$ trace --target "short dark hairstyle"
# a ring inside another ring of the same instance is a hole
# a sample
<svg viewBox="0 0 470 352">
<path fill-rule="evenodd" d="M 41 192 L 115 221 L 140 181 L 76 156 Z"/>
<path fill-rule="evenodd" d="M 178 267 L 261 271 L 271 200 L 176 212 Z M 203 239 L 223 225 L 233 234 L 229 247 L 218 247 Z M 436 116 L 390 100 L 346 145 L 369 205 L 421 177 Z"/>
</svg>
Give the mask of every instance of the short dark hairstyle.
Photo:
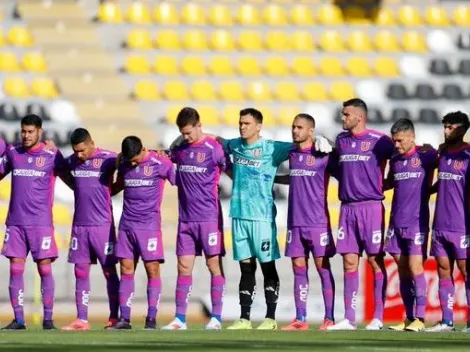
<svg viewBox="0 0 470 352">
<path fill-rule="evenodd" d="M 470 127 L 470 123 L 468 115 L 463 112 L 459 111 L 454 111 L 456 112 L 451 112 L 445 115 L 442 120 L 442 124 L 460 124 L 466 131 Z"/>
<path fill-rule="evenodd" d="M 196 109 L 189 107 L 184 107 L 178 114 L 177 116 L 176 123 L 179 128 L 183 128 L 188 125 L 194 126 L 198 123 L 200 122 L 200 117 L 198 112 Z"/>
<path fill-rule="evenodd" d="M 367 104 L 361 99 L 357 98 L 354 98 L 343 102 L 343 107 L 346 107 L 351 106 L 363 109 L 366 114 L 367 114 L 368 110 Z"/>
<path fill-rule="evenodd" d="M 42 119 L 38 115 L 32 114 L 31 114 L 24 116 L 21 120 L 21 125 L 30 126 L 34 126 L 38 128 L 42 128 Z"/>
<path fill-rule="evenodd" d="M 240 111 L 240 117 L 246 115 L 250 115 L 254 118 L 257 123 L 262 124 L 263 122 L 263 117 L 262 113 L 258 110 L 253 108 L 245 108 Z"/>
<path fill-rule="evenodd" d="M 392 125 L 391 130 L 391 134 L 407 131 L 415 132 L 413 123 L 410 119 L 406 118 L 400 118 Z"/>
<path fill-rule="evenodd" d="M 121 150 L 122 156 L 125 160 L 129 161 L 130 160 L 137 155 L 142 151 L 143 147 L 141 139 L 135 136 L 129 136 L 125 138 L 124 138 L 121 145 Z"/>
<path fill-rule="evenodd" d="M 91 137 L 89 131 L 84 128 L 76 128 L 72 133 L 70 137 L 70 141 L 72 145 L 77 145 L 84 142 L 85 142 L 92 138 Z"/>
<path fill-rule="evenodd" d="M 310 122 L 311 123 L 313 128 L 315 128 L 315 119 L 310 114 L 304 113 L 300 113 L 296 115 L 296 118 L 302 118 Z"/>
</svg>

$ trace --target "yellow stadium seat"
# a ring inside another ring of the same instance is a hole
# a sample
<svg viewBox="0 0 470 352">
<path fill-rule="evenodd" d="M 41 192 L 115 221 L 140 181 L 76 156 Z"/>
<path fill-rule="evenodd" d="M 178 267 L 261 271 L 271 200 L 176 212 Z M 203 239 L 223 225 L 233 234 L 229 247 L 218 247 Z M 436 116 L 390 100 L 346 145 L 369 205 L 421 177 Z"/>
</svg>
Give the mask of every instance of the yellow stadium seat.
<svg viewBox="0 0 470 352">
<path fill-rule="evenodd" d="M 204 32 L 200 31 L 192 30 L 184 33 L 183 40 L 183 45 L 187 50 L 200 51 L 206 50 L 208 49 L 208 45 L 206 37 Z"/>
<path fill-rule="evenodd" d="M 201 25 L 205 24 L 205 16 L 201 6 L 191 2 L 186 5 L 183 6 L 181 10 L 181 19 L 183 23 L 191 25 Z"/>
<path fill-rule="evenodd" d="M 455 8 L 453 12 L 453 23 L 458 26 L 470 26 L 470 7 L 467 5 L 460 5 Z"/>
<path fill-rule="evenodd" d="M 309 26 L 314 24 L 315 22 L 311 9 L 307 5 L 297 4 L 292 7 L 290 11 L 290 20 L 292 24 L 299 26 Z"/>
<path fill-rule="evenodd" d="M 287 25 L 287 17 L 284 8 L 278 5 L 274 4 L 269 4 L 263 8 L 262 13 L 263 22 L 267 25 L 278 26 L 283 26 Z"/>
<path fill-rule="evenodd" d="M 260 15 L 258 10 L 255 6 L 248 4 L 244 4 L 238 7 L 237 20 L 239 24 L 244 25 L 259 25 L 261 21 L 260 20 Z"/>
<path fill-rule="evenodd" d="M 417 8 L 410 5 L 406 5 L 401 7 L 398 11 L 398 18 L 400 23 L 405 26 L 417 26 L 422 24 L 421 17 L 418 9 Z"/>
<path fill-rule="evenodd" d="M 26 82 L 23 78 L 17 77 L 7 77 L 3 82 L 3 89 L 6 95 L 19 98 L 25 98 L 29 96 L 29 90 L 28 86 Z"/>
<path fill-rule="evenodd" d="M 119 5 L 111 2 L 106 2 L 102 4 L 101 4 L 98 11 L 98 18 L 100 22 L 109 23 L 118 23 L 122 22 L 123 16 L 120 8 Z"/>
<path fill-rule="evenodd" d="M 350 50 L 356 52 L 360 52 L 364 53 L 371 52 L 373 49 L 371 40 L 369 36 L 366 32 L 360 31 L 353 31 L 348 37 L 347 42 Z"/>
<path fill-rule="evenodd" d="M 224 30 L 216 30 L 212 32 L 210 46 L 212 50 L 221 51 L 231 51 L 235 50 L 235 46 L 232 34 L 231 32 Z"/>
<path fill-rule="evenodd" d="M 281 56 L 271 56 L 273 57 L 268 57 L 264 63 L 264 70 L 267 75 L 272 76 L 287 76 L 289 73 L 289 68 L 287 63 L 285 59 Z"/>
<path fill-rule="evenodd" d="M 276 123 L 273 112 L 271 108 L 272 107 L 260 105 L 258 108 L 261 113 L 262 113 L 263 117 L 263 125 L 267 127 L 271 127 L 275 125 Z"/>
<path fill-rule="evenodd" d="M 64 225 L 70 225 L 72 221 L 72 218 L 70 210 L 68 206 L 56 203 L 53 207 L 53 216 L 54 222 L 55 224 Z"/>
<path fill-rule="evenodd" d="M 287 82 L 280 82 L 275 85 L 274 90 L 274 96 L 279 100 L 285 102 L 296 102 L 300 100 L 300 96 L 299 94 L 297 85 L 293 82 L 289 82 L 285 81 Z"/>
<path fill-rule="evenodd" d="M 150 80 L 141 80 L 136 83 L 134 89 L 134 95 L 136 99 L 140 100 L 151 101 L 157 100 L 161 97 L 160 96 L 157 85 L 156 83 Z"/>
<path fill-rule="evenodd" d="M 151 20 L 150 11 L 148 7 L 140 1 L 136 1 L 131 4 L 127 11 L 127 20 L 132 23 L 139 24 L 147 24 L 151 22 Z"/>
<path fill-rule="evenodd" d="M 164 93 L 165 97 L 169 100 L 173 100 L 180 101 L 188 100 L 189 97 L 186 83 L 181 81 L 169 81 L 165 83 L 164 88 Z"/>
<path fill-rule="evenodd" d="M 9 72 L 17 72 L 21 70 L 19 63 L 15 54 L 10 52 L 0 52 L 0 71 Z"/>
<path fill-rule="evenodd" d="M 328 4 L 326 5 L 322 5 L 318 10 L 318 21 L 320 24 L 327 25 L 338 25 L 343 23 L 343 15 L 341 9 L 337 6 Z"/>
<path fill-rule="evenodd" d="M 2 180 L 2 182 L 0 182 L 0 199 L 4 200 L 8 200 L 10 199 L 11 191 L 11 182 L 7 180 Z"/>
<path fill-rule="evenodd" d="M 229 26 L 233 25 L 232 16 L 228 7 L 220 4 L 216 4 L 209 9 L 208 18 L 209 23 L 216 26 Z"/>
<path fill-rule="evenodd" d="M 332 57 L 325 57 L 320 60 L 320 62 L 319 67 L 322 74 L 326 76 L 337 77 L 345 75 L 341 62 L 338 58 Z"/>
<path fill-rule="evenodd" d="M 176 75 L 179 73 L 177 63 L 174 57 L 172 56 L 160 56 L 155 59 L 153 67 L 154 72 L 161 75 L 169 75 L 171 76 Z"/>
<path fill-rule="evenodd" d="M 30 32 L 27 28 L 18 26 L 14 26 L 9 29 L 7 36 L 8 40 L 12 45 L 20 47 L 29 47 L 33 45 L 33 40 L 32 36 Z"/>
<path fill-rule="evenodd" d="M 345 51 L 343 40 L 340 33 L 336 31 L 330 30 L 322 33 L 320 37 L 320 46 L 324 51 L 329 52 L 340 52 Z"/>
<path fill-rule="evenodd" d="M 126 72 L 133 74 L 148 74 L 150 71 L 150 66 L 147 57 L 142 55 L 131 55 L 127 57 L 125 64 L 125 68 Z"/>
<path fill-rule="evenodd" d="M 166 112 L 167 122 L 169 124 L 175 124 L 179 113 L 181 110 L 181 105 L 172 105 L 168 107 Z"/>
<path fill-rule="evenodd" d="M 247 51 L 261 51 L 263 46 L 261 36 L 259 32 L 253 31 L 244 31 L 240 33 L 238 37 L 237 44 L 240 50 Z"/>
<path fill-rule="evenodd" d="M 289 40 L 292 50 L 300 52 L 307 52 L 315 50 L 315 44 L 312 35 L 309 31 L 294 31 L 291 36 Z"/>
<path fill-rule="evenodd" d="M 405 51 L 414 52 L 420 53 L 427 52 L 427 46 L 424 37 L 420 32 L 415 31 L 411 31 L 409 32 L 405 32 L 402 36 L 402 46 Z"/>
<path fill-rule="evenodd" d="M 209 66 L 209 71 L 214 75 L 226 76 L 235 74 L 234 73 L 234 71 L 233 67 L 232 62 L 229 57 L 223 56 L 215 56 L 210 59 Z"/>
<path fill-rule="evenodd" d="M 290 49 L 290 42 L 286 32 L 284 31 L 270 31 L 266 34 L 265 41 L 265 45 L 268 50 L 273 51 L 286 51 Z"/>
<path fill-rule="evenodd" d="M 308 77 L 315 76 L 317 72 L 313 61 L 311 57 L 304 56 L 300 56 L 298 57 L 294 57 L 293 60 L 291 67 L 291 71 L 295 74 L 299 76 L 303 76 Z"/>
<path fill-rule="evenodd" d="M 284 106 L 284 105 L 279 108 L 277 116 L 277 121 L 281 124 L 285 126 L 292 126 L 293 119 L 294 119 L 297 114 L 301 112 L 297 106 Z"/>
<path fill-rule="evenodd" d="M 372 15 L 373 20 L 375 25 L 380 26 L 392 26 L 396 25 L 394 12 L 391 8 L 382 6 L 374 9 Z"/>
<path fill-rule="evenodd" d="M 153 10 L 153 19 L 156 23 L 168 25 L 173 25 L 179 23 L 179 19 L 177 11 L 173 5 L 166 2 L 163 2 L 156 5 Z"/>
<path fill-rule="evenodd" d="M 157 35 L 155 43 L 157 48 L 164 50 L 179 50 L 181 47 L 180 39 L 176 30 L 162 30 L 157 33 Z"/>
<path fill-rule="evenodd" d="M 27 70 L 31 72 L 36 72 L 40 73 L 48 71 L 47 70 L 47 65 L 44 57 L 41 53 L 37 52 L 31 52 L 24 54 L 22 58 L 22 66 Z"/>
<path fill-rule="evenodd" d="M 223 108 L 221 118 L 223 123 L 229 126 L 238 126 L 239 122 L 239 113 L 242 109 L 242 107 L 241 106 L 233 105 L 228 105 Z"/>
<path fill-rule="evenodd" d="M 35 78 L 32 80 L 31 87 L 32 95 L 34 95 L 42 98 L 49 99 L 55 98 L 59 95 L 56 88 L 55 84 L 53 80 L 48 78 Z"/>
<path fill-rule="evenodd" d="M 250 56 L 243 56 L 238 59 L 237 64 L 237 72 L 243 76 L 259 76 L 261 73 L 261 71 L 258 64 L 258 59 L 254 57 Z"/>
<path fill-rule="evenodd" d="M 151 49 L 152 47 L 152 41 L 150 32 L 149 32 L 145 30 L 138 29 L 134 29 L 128 33 L 127 40 L 127 47 L 131 49 Z"/>
<path fill-rule="evenodd" d="M 374 65 L 374 70 L 378 76 L 389 78 L 398 77 L 399 75 L 399 70 L 398 65 L 395 59 L 391 58 L 384 57 L 380 57 L 375 60 Z"/>
<path fill-rule="evenodd" d="M 425 18 L 428 25 L 433 26 L 448 26 L 449 24 L 449 20 L 446 12 L 444 8 L 440 6 L 431 6 L 427 8 L 426 9 L 425 14 Z"/>
<path fill-rule="evenodd" d="M 197 110 L 200 116 L 202 124 L 205 126 L 215 126 L 219 125 L 219 122 L 217 109 L 212 106 L 208 106 L 204 105 L 205 106 L 197 106 Z"/>
<path fill-rule="evenodd" d="M 265 82 L 259 81 L 252 81 L 247 84 L 246 93 L 247 97 L 249 100 L 258 101 L 266 101 L 271 100 L 271 96 L 270 92 L 269 87 Z"/>
<path fill-rule="evenodd" d="M 3 223 L 5 223 L 8 213 L 8 205 L 2 205 L 4 204 L 0 205 L 0 221 Z M 3 236 L 2 237 L 3 239 Z"/>
<path fill-rule="evenodd" d="M 322 83 L 316 82 L 310 82 L 303 85 L 301 94 L 304 99 L 304 100 L 314 102 L 328 101 L 328 97 L 327 92 L 325 87 Z"/>
<path fill-rule="evenodd" d="M 351 76 L 359 77 L 362 78 L 366 77 L 370 77 L 372 74 L 369 63 L 365 58 L 356 57 L 352 57 L 350 58 L 349 58 L 346 64 L 346 69 Z"/>
<path fill-rule="evenodd" d="M 4 35 L 2 30 L 0 28 L 0 47 L 6 46 L 4 45 L 6 44 L 5 41 Z"/>
<path fill-rule="evenodd" d="M 219 95 L 222 100 L 227 101 L 236 102 L 240 102 L 244 100 L 243 88 L 242 87 L 241 83 L 238 81 L 225 81 L 220 84 L 219 91 Z"/>
<path fill-rule="evenodd" d="M 191 95 L 194 100 L 203 101 L 215 101 L 216 99 L 216 94 L 215 89 L 212 83 L 208 81 L 202 80 L 201 81 L 197 81 L 192 84 L 191 87 Z"/>
<path fill-rule="evenodd" d="M 205 65 L 201 57 L 197 56 L 186 56 L 181 62 L 181 66 L 182 72 L 188 75 L 205 75 L 206 71 L 205 70 Z"/>
<path fill-rule="evenodd" d="M 393 32 L 389 31 L 381 31 L 376 34 L 374 42 L 375 46 L 378 51 L 389 52 L 397 52 L 401 50 L 398 42 L 397 38 Z"/>
<path fill-rule="evenodd" d="M 349 100 L 350 99 L 355 97 L 355 94 L 354 89 L 351 83 L 347 82 L 333 82 L 330 87 L 329 92 L 329 94 L 332 100 L 341 101 Z"/>
</svg>

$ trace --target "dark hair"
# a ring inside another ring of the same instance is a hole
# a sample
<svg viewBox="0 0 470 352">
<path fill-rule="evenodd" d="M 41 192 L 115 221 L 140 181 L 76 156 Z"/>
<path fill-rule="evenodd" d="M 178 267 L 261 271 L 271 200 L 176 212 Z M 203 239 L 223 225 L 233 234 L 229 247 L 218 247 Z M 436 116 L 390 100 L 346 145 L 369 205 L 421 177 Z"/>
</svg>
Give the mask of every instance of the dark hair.
<svg viewBox="0 0 470 352">
<path fill-rule="evenodd" d="M 296 115 L 296 118 L 302 118 L 306 120 L 311 123 L 313 128 L 315 128 L 315 119 L 310 114 L 304 113 L 300 113 Z"/>
<path fill-rule="evenodd" d="M 32 114 L 31 114 L 24 116 L 21 120 L 21 125 L 31 126 L 35 126 L 37 128 L 42 128 L 42 120 L 38 115 Z"/>
<path fill-rule="evenodd" d="M 142 142 L 139 137 L 133 136 L 129 136 L 125 138 L 124 138 L 121 145 L 121 150 L 122 156 L 125 160 L 129 161 L 130 160 L 141 152 L 143 148 Z"/>
<path fill-rule="evenodd" d="M 343 107 L 353 106 L 354 107 L 361 108 L 366 114 L 368 110 L 367 105 L 362 99 L 356 98 L 354 98 L 343 102 Z"/>
<path fill-rule="evenodd" d="M 444 124 L 460 124 L 466 131 L 470 127 L 470 123 L 468 115 L 460 111 L 455 111 L 457 112 L 451 112 L 447 114 L 443 117 L 442 122 Z"/>
<path fill-rule="evenodd" d="M 413 123 L 410 119 L 406 118 L 400 118 L 392 125 L 391 130 L 391 134 L 394 134 L 399 132 L 410 131 L 414 133 L 415 132 Z"/>
<path fill-rule="evenodd" d="M 247 109 L 242 109 L 240 112 L 240 117 L 246 115 L 250 115 L 254 118 L 257 123 L 262 124 L 263 122 L 263 116 L 261 112 L 260 111 L 253 108 L 245 108 Z"/>
<path fill-rule="evenodd" d="M 91 137 L 89 131 L 84 128 L 76 128 L 72 133 L 70 137 L 70 141 L 72 145 L 77 145 L 84 142 L 85 142 L 92 138 Z"/>
<path fill-rule="evenodd" d="M 177 116 L 176 123 L 179 128 L 183 128 L 188 125 L 194 126 L 198 123 L 200 122 L 200 117 L 198 112 L 196 109 L 189 107 L 184 107 L 178 114 Z"/>
</svg>

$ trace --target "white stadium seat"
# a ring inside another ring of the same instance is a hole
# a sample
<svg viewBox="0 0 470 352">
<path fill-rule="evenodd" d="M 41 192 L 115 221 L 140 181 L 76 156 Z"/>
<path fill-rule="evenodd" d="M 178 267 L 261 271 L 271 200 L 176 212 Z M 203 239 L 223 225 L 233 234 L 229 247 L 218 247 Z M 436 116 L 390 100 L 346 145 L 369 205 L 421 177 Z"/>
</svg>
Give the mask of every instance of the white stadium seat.
<svg viewBox="0 0 470 352">
<path fill-rule="evenodd" d="M 405 56 L 400 59 L 399 65 L 400 69 L 403 76 L 411 78 L 427 78 L 429 76 L 427 63 L 425 59 L 417 56 Z"/>
<path fill-rule="evenodd" d="M 381 104 L 385 102 L 386 98 L 383 86 L 380 81 L 374 80 L 365 80 L 357 83 L 356 90 L 358 97 L 371 104 Z"/>
<path fill-rule="evenodd" d="M 450 35 L 445 31 L 440 29 L 436 29 L 429 32 L 426 38 L 428 48 L 433 52 L 438 53 L 451 53 L 458 51 Z"/>
</svg>

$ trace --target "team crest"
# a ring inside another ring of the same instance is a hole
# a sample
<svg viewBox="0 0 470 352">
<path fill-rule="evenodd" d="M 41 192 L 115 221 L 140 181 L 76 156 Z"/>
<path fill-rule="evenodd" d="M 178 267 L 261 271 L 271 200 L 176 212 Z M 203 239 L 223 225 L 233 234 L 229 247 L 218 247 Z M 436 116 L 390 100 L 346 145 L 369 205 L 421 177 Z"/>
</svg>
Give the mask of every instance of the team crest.
<svg viewBox="0 0 470 352">
<path fill-rule="evenodd" d="M 36 160 L 36 166 L 39 167 L 43 167 L 45 164 L 45 158 L 43 157 L 37 157 Z"/>
<path fill-rule="evenodd" d="M 256 157 L 260 157 L 262 152 L 262 149 L 260 148 L 256 148 L 258 149 L 254 149 L 253 152 L 253 156 Z"/>
<path fill-rule="evenodd" d="M 149 176 L 152 174 L 153 168 L 152 166 L 144 166 L 144 175 Z"/>
<path fill-rule="evenodd" d="M 411 161 L 411 166 L 414 168 L 418 168 L 421 164 L 421 160 L 418 158 L 412 158 Z"/>
<path fill-rule="evenodd" d="M 369 150 L 371 143 L 372 142 L 361 142 L 361 150 L 365 152 Z"/>
<path fill-rule="evenodd" d="M 454 166 L 453 166 L 455 170 L 459 170 L 463 168 L 464 162 L 465 161 L 459 160 L 455 160 L 454 162 Z"/>
<path fill-rule="evenodd" d="M 94 159 L 93 162 L 93 167 L 98 168 L 100 168 L 103 162 L 103 159 Z"/>
<path fill-rule="evenodd" d="M 196 158 L 199 163 L 201 163 L 205 161 L 206 153 L 200 152 L 197 153 L 197 158 Z"/>
<path fill-rule="evenodd" d="M 312 166 L 315 162 L 315 157 L 312 155 L 308 155 L 306 159 L 306 163 L 308 166 Z"/>
</svg>

